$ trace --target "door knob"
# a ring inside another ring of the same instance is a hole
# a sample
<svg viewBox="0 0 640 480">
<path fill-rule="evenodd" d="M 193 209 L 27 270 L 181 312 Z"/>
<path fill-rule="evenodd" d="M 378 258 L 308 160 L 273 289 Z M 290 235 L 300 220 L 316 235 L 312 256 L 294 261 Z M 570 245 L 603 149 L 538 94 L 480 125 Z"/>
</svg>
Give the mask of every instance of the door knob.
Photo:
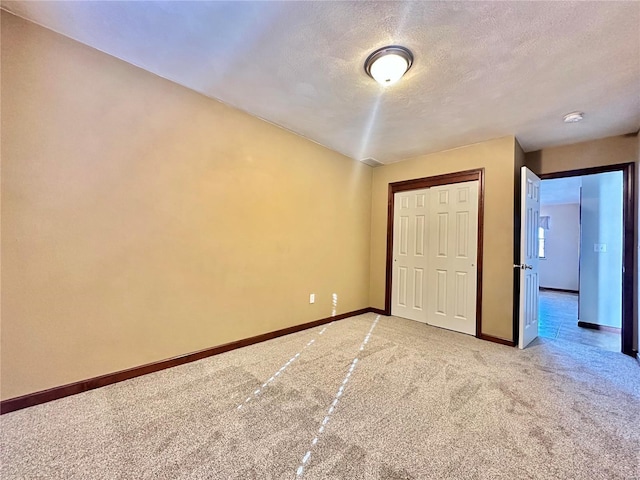
<svg viewBox="0 0 640 480">
<path fill-rule="evenodd" d="M 524 264 L 514 264 L 513 266 L 514 268 L 518 268 L 524 270 L 529 269 L 533 269 L 533 267 L 532 265 Z"/>
</svg>

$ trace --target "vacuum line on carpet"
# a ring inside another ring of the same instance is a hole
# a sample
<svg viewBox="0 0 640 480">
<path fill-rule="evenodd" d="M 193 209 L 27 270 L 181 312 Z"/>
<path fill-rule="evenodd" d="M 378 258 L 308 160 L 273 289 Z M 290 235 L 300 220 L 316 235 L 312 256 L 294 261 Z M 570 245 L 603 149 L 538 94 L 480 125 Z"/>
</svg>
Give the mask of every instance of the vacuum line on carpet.
<svg viewBox="0 0 640 480">
<path fill-rule="evenodd" d="M 343 394 L 346 386 L 350 378 L 354 371 L 359 360 L 359 356 L 370 339 L 372 333 L 380 318 L 379 314 L 373 322 L 369 330 L 360 346 L 358 353 L 351 363 L 350 367 L 339 388 L 322 422 L 316 435 L 312 441 L 309 450 L 305 453 L 297 470 L 296 471 L 296 478 L 301 478 L 304 474 L 305 468 L 311 457 L 313 449 L 318 442 L 336 408 L 340 398 Z"/>
<path fill-rule="evenodd" d="M 254 398 L 260 395 L 263 390 L 285 371 L 287 367 L 291 365 L 295 360 L 297 360 L 306 349 L 314 344 L 316 340 L 315 336 L 298 352 L 292 357 L 274 374 L 260 387 L 247 397 L 245 401 L 237 406 L 237 410 L 241 410 L 244 406 Z M 329 327 L 335 322 L 332 322 L 327 325 L 320 331 L 318 335 L 320 336 L 324 334 L 328 327 Z"/>
</svg>

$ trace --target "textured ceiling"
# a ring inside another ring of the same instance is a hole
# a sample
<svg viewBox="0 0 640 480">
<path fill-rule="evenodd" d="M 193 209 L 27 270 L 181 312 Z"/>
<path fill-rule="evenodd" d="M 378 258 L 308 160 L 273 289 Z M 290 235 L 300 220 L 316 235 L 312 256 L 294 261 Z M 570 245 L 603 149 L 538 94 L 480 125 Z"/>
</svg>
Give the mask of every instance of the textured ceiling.
<svg viewBox="0 0 640 480">
<path fill-rule="evenodd" d="M 384 163 L 507 135 L 516 135 L 525 151 L 635 131 L 640 127 L 640 2 L 158 2 L 71 2 L 1 1 L 2 8 L 173 81 L 293 131 L 337 151 L 357 159 L 372 157 Z M 412 49 L 416 62 L 403 80 L 383 90 L 363 72 L 363 62 L 371 51 L 387 44 L 400 44 Z M 562 124 L 562 115 L 573 110 L 585 111 L 585 120 L 578 124 Z"/>
</svg>

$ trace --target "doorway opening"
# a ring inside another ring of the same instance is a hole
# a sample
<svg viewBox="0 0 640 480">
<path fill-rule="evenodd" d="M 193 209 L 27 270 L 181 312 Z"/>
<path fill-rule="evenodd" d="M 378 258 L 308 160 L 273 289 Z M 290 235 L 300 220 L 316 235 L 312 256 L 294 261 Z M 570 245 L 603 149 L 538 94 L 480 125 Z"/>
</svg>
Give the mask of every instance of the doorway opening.
<svg viewBox="0 0 640 480">
<path fill-rule="evenodd" d="M 539 284 L 540 288 L 538 334 L 543 337 L 576 342 L 633 355 L 633 296 L 634 280 L 633 276 L 634 188 L 633 183 L 634 163 L 541 175 L 540 214 L 538 230 Z"/>
</svg>

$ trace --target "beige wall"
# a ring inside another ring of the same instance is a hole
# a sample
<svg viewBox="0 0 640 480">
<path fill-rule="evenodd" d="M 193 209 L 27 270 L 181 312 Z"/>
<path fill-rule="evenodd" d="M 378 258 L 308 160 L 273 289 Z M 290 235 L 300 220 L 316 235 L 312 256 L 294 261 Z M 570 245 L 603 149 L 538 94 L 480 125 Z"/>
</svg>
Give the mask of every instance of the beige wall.
<svg viewBox="0 0 640 480">
<path fill-rule="evenodd" d="M 640 139 L 637 134 L 611 137 L 570 145 L 546 149 L 525 154 L 527 165 L 538 174 L 545 174 L 613 164 L 636 162 L 636 212 L 638 216 L 638 222 L 634 233 L 636 249 L 636 264 L 635 280 L 639 289 L 638 294 L 634 300 L 634 314 L 636 322 L 635 350 L 638 346 L 638 332 L 640 332 L 640 320 L 638 312 L 638 296 L 640 296 L 640 279 L 638 275 L 640 268 L 640 246 L 637 227 L 640 223 L 640 206 L 638 194 L 640 190 Z"/>
<path fill-rule="evenodd" d="M 371 231 L 371 268 L 370 293 L 371 305 L 376 308 L 384 309 L 387 209 L 388 185 L 393 182 L 485 167 L 485 197 L 483 278 L 482 333 L 508 340 L 513 338 L 513 254 L 514 232 L 514 198 L 515 140 L 512 136 L 455 149 L 423 156 L 374 169 L 372 194 Z"/>
<path fill-rule="evenodd" d="M 111 57 L 2 12 L 2 393 L 4 399 L 159 360 L 331 315 L 331 293 L 338 293 L 338 314 L 369 306 L 369 253 L 372 168 Z M 316 293 L 316 304 L 307 303 L 310 292 Z"/>
<path fill-rule="evenodd" d="M 636 136 L 626 135 L 611 137 L 569 145 L 545 149 L 534 152 L 526 153 L 526 162 L 535 173 L 542 174 L 615 164 L 638 161 L 638 141 Z"/>
</svg>

